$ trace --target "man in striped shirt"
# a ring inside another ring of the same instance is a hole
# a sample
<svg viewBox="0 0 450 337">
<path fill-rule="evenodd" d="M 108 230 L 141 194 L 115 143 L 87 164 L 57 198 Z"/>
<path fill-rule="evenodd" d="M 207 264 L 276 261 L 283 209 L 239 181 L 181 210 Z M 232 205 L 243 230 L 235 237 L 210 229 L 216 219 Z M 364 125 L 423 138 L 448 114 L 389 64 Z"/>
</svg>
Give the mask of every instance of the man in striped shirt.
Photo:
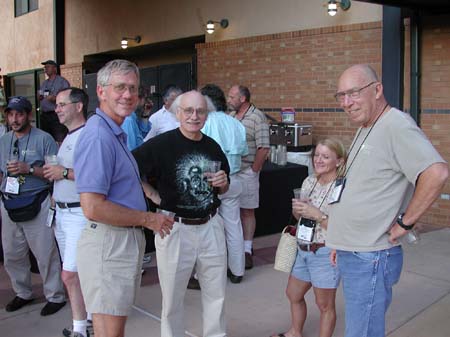
<svg viewBox="0 0 450 337">
<path fill-rule="evenodd" d="M 247 87 L 240 85 L 233 85 L 229 91 L 227 101 L 229 109 L 233 111 L 230 115 L 241 121 L 246 130 L 246 138 L 249 154 L 242 158 L 241 171 L 235 175 L 241 182 L 243 189 L 240 199 L 241 219 L 243 227 L 245 251 L 245 268 L 250 270 L 253 266 L 252 253 L 252 242 L 256 226 L 255 209 L 259 207 L 259 174 L 270 148 L 269 137 L 269 127 L 265 115 L 250 102 L 250 92 Z"/>
</svg>

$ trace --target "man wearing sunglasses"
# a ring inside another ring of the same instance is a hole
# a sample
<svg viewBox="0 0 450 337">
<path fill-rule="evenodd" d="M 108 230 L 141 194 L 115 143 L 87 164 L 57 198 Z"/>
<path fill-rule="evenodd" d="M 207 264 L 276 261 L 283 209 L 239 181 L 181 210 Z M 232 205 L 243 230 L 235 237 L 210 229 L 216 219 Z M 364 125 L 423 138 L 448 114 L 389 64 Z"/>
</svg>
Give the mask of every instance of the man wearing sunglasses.
<svg viewBox="0 0 450 337">
<path fill-rule="evenodd" d="M 11 281 L 16 297 L 6 305 L 6 311 L 10 312 L 18 310 L 33 301 L 29 258 L 28 253 L 30 248 L 36 257 L 43 282 L 44 292 L 47 302 L 41 311 L 42 316 L 54 314 L 65 305 L 65 294 L 60 275 L 61 271 L 59 257 L 52 228 L 48 226 L 47 218 L 50 206 L 49 183 L 43 175 L 44 156 L 57 154 L 57 146 L 52 137 L 47 133 L 31 126 L 32 112 L 32 104 L 24 97 L 19 96 L 11 98 L 5 111 L 7 120 L 11 130 L 0 139 L 0 174 L 2 178 L 1 189 L 3 203 L 1 208 L 2 222 L 2 240 L 4 252 L 4 264 Z"/>
<path fill-rule="evenodd" d="M 338 183 L 333 191 L 328 223 L 327 246 L 337 250 L 337 264 L 342 278 L 345 301 L 345 337 L 385 337 L 385 315 L 392 300 L 392 286 L 398 282 L 402 268 L 403 256 L 398 240 L 412 229 L 414 225 L 437 198 L 448 177 L 448 166 L 424 134 L 409 115 L 389 105 L 384 96 L 383 87 L 374 70 L 369 65 L 356 65 L 346 69 L 339 79 L 337 92 L 335 98 L 353 123 L 360 127 L 350 147 L 344 179 Z"/>
</svg>

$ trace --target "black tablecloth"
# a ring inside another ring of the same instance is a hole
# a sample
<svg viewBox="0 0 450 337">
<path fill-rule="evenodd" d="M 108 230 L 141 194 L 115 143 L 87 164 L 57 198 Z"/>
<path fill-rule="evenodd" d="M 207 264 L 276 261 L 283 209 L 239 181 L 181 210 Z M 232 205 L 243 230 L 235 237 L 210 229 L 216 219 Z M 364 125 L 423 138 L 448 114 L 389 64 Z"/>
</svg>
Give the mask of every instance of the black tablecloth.
<svg viewBox="0 0 450 337">
<path fill-rule="evenodd" d="M 292 209 L 291 209 L 293 194 L 293 189 L 301 187 L 303 181 L 308 175 L 308 167 L 301 165 L 289 163 L 285 166 L 279 166 L 266 161 L 260 174 L 260 202 L 259 207 L 256 211 L 256 226 L 255 237 L 269 234 L 278 233 L 287 225 L 290 220 Z"/>
</svg>

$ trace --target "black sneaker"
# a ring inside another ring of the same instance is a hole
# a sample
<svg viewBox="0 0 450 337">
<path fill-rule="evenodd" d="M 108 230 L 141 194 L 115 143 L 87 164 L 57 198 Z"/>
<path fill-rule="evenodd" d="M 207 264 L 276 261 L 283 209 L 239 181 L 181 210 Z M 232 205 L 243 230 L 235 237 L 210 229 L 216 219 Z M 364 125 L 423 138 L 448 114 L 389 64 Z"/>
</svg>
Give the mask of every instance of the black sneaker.
<svg viewBox="0 0 450 337">
<path fill-rule="evenodd" d="M 245 269 L 248 270 L 253 268 L 253 261 L 252 254 L 247 252 L 245 252 Z"/>
<path fill-rule="evenodd" d="M 232 273 L 230 269 L 227 270 L 227 275 L 231 282 L 235 284 L 237 284 L 241 282 L 243 278 L 243 276 L 237 276 Z"/>
<path fill-rule="evenodd" d="M 87 328 L 86 326 L 87 332 L 87 337 L 91 337 L 94 336 L 94 332 L 92 320 L 87 320 Z M 63 329 L 62 334 L 63 336 L 67 337 L 71 337 L 73 332 L 73 327 L 71 326 Z"/>
<path fill-rule="evenodd" d="M 32 302 L 34 300 L 32 299 L 24 299 L 17 296 L 15 298 L 6 305 L 5 310 L 8 312 L 13 312 L 20 309 L 24 306 Z"/>
<path fill-rule="evenodd" d="M 51 315 L 57 312 L 63 307 L 65 306 L 66 302 L 57 303 L 48 301 L 47 303 L 42 309 L 40 313 L 41 316 L 46 316 Z"/>
</svg>

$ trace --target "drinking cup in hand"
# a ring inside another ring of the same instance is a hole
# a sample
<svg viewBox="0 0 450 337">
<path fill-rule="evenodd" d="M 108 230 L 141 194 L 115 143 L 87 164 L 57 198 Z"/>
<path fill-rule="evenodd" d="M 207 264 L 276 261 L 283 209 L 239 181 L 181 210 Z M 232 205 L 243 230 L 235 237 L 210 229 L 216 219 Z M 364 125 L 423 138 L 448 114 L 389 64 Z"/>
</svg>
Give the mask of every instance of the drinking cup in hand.
<svg viewBox="0 0 450 337">
<path fill-rule="evenodd" d="M 156 213 L 159 213 L 167 216 L 171 218 L 174 218 L 175 217 L 175 213 L 167 210 L 157 208 L 156 211 Z"/>
<path fill-rule="evenodd" d="M 45 159 L 45 164 L 47 165 L 51 165 L 53 166 L 58 165 L 58 160 L 56 155 L 47 155 L 43 158 Z"/>
</svg>

